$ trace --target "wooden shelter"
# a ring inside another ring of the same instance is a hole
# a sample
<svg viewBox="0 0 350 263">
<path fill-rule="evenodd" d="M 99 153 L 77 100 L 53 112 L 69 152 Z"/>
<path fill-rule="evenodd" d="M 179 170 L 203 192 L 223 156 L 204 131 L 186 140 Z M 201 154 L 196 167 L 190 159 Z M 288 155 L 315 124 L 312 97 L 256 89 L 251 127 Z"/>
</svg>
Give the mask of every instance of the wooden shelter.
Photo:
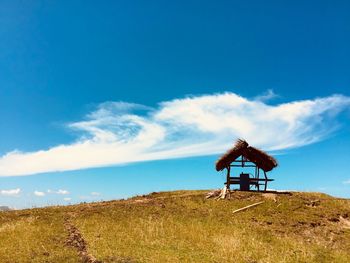
<svg viewBox="0 0 350 263">
<path fill-rule="evenodd" d="M 267 173 L 277 166 L 277 162 L 274 158 L 263 151 L 253 147 L 248 144 L 245 140 L 240 139 L 236 141 L 236 142 L 233 148 L 227 151 L 222 157 L 217 160 L 216 165 L 216 170 L 219 171 L 226 169 L 227 172 L 225 192 L 230 189 L 230 185 L 237 184 L 240 186 L 240 190 L 248 191 L 255 187 L 256 191 L 260 191 L 262 185 L 263 191 L 266 191 L 268 182 L 274 180 L 267 177 Z M 242 173 L 238 176 L 231 176 L 232 172 L 231 171 L 232 167 L 250 168 L 255 171 L 252 173 Z"/>
</svg>

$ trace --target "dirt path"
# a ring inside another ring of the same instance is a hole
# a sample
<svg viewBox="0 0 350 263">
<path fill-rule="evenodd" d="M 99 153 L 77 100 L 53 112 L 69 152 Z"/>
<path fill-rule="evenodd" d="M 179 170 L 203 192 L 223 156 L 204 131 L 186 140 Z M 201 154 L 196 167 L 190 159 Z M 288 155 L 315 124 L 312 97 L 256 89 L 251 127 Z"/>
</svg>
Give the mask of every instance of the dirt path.
<svg viewBox="0 0 350 263">
<path fill-rule="evenodd" d="M 95 257 L 88 252 L 88 248 L 87 243 L 83 237 L 79 230 L 72 222 L 72 216 L 73 218 L 75 214 L 69 213 L 65 219 L 65 227 L 68 233 L 68 235 L 67 239 L 65 243 L 67 246 L 75 247 L 77 251 L 79 256 L 84 263 L 102 263 L 102 261 L 97 260 Z"/>
</svg>

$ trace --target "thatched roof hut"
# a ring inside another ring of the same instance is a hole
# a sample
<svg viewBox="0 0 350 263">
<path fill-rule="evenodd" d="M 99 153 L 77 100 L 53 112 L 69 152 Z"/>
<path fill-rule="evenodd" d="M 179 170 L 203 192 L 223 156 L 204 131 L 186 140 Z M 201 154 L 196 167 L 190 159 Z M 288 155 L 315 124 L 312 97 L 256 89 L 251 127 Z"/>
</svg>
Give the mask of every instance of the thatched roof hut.
<svg viewBox="0 0 350 263">
<path fill-rule="evenodd" d="M 233 148 L 229 150 L 221 157 L 217 160 L 216 165 L 216 171 L 220 171 L 227 167 L 240 156 L 242 156 L 252 162 L 256 164 L 256 166 L 260 168 L 266 172 L 270 171 L 278 165 L 276 159 L 269 155 L 265 152 L 251 146 L 244 140 L 238 139 L 235 144 Z"/>
</svg>

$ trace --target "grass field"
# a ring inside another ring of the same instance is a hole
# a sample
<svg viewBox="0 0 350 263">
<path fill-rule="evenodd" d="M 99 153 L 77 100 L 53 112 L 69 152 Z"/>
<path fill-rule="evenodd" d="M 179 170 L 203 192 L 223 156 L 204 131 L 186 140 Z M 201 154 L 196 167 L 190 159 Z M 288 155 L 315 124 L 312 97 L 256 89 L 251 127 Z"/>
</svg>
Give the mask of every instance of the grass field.
<svg viewBox="0 0 350 263">
<path fill-rule="evenodd" d="M 57 207 L 0 212 L 0 262 L 93 262 L 249 262 L 350 262 L 350 200 L 338 199 L 319 193 L 266 194 L 246 192 L 233 192 L 231 200 L 204 199 L 206 191 L 177 191 L 150 194 L 125 200 Z M 233 210 L 264 200 L 261 205 L 233 214 Z"/>
</svg>

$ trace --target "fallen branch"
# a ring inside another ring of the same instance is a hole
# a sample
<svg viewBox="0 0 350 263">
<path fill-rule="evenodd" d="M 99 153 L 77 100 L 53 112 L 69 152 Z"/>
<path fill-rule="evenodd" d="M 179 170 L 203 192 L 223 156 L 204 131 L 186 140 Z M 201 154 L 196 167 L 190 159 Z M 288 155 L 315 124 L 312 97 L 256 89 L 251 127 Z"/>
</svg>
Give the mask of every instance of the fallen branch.
<svg viewBox="0 0 350 263">
<path fill-rule="evenodd" d="M 243 211 L 252 207 L 254 207 L 263 203 L 264 203 L 264 201 L 260 201 L 262 202 L 255 203 L 239 209 L 233 211 L 233 214 L 238 212 Z"/>
<path fill-rule="evenodd" d="M 215 197 L 219 196 L 222 190 L 220 189 L 216 189 L 218 190 L 214 190 L 212 191 L 207 193 L 206 198 L 207 199 L 214 197 Z"/>
<path fill-rule="evenodd" d="M 207 193 L 206 198 L 207 199 L 211 198 L 215 198 L 217 200 L 221 199 L 225 199 L 225 198 L 230 196 L 230 192 L 227 188 L 227 186 L 223 186 L 225 187 L 222 189 L 218 189 Z"/>
</svg>

